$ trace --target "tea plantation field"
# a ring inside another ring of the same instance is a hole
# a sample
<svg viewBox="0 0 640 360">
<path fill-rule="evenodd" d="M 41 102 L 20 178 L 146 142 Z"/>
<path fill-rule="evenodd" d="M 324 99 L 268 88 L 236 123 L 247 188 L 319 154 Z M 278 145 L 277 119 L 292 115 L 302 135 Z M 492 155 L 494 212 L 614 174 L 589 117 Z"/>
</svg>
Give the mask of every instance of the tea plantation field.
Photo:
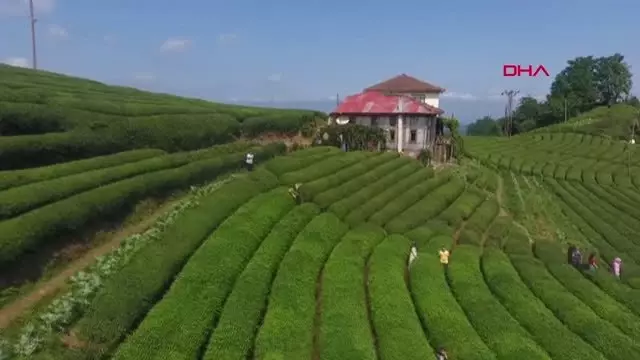
<svg viewBox="0 0 640 360">
<path fill-rule="evenodd" d="M 282 152 L 278 147 L 255 149 L 265 154 L 254 172 L 243 173 L 194 189 L 192 195 L 147 232 L 130 238 L 117 250 L 72 279 L 69 292 L 61 295 L 17 332 L 5 334 L 4 353 L 24 359 L 109 359 L 128 360 L 251 359 L 278 360 L 301 359 L 431 359 L 437 347 L 445 347 L 451 359 L 559 359 L 640 359 L 640 240 L 640 213 L 635 205 L 640 195 L 634 182 L 635 157 L 630 177 L 619 160 L 625 146 L 582 134 L 542 134 L 504 139 L 467 138 L 468 159 L 460 165 L 437 171 L 394 153 L 342 152 L 335 148 L 314 147 L 267 159 Z M 3 183 L 4 193 L 41 183 L 61 182 L 28 201 L 27 191 L 10 205 L 0 207 L 5 223 L 72 198 L 75 192 L 95 187 L 94 193 L 109 188 L 86 174 L 76 181 L 58 180 L 102 170 L 115 185 L 128 164 L 160 159 L 156 166 L 173 162 L 157 151 L 137 151 L 100 159 L 101 167 L 79 162 L 32 170 Z M 192 168 L 195 173 L 222 173 L 248 145 L 227 145 L 202 161 L 186 155 L 190 162 L 174 169 Z M 37 225 L 61 214 L 59 210 L 23 226 L 24 232 L 1 246 L 4 259 L 42 241 L 31 228 L 53 229 L 64 225 Z M 594 273 L 584 272 L 566 264 L 567 243 L 577 244 L 585 255 L 597 251 L 601 267 Z M 144 175 L 131 176 L 149 181 L 135 190 L 173 182 L 191 172 L 158 169 L 161 179 Z M 120 196 L 114 190 L 99 194 L 103 203 L 79 202 L 96 211 Z M 624 259 L 622 279 L 614 279 L 607 266 L 615 256 Z M 443 246 L 452 250 L 448 269 L 439 264 L 438 252 Z M 287 189 L 298 182 L 303 203 L 297 206 Z M 407 264 L 411 242 L 415 240 L 420 254 L 409 269 Z M 218 164 L 204 171 L 204 163 Z"/>
</svg>

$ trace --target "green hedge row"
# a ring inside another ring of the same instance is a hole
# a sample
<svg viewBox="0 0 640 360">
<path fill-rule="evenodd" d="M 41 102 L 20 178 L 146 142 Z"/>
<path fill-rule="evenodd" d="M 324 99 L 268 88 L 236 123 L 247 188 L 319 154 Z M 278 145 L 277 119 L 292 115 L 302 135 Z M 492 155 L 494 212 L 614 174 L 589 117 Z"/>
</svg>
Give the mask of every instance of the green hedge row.
<svg viewBox="0 0 640 360">
<path fill-rule="evenodd" d="M 133 328 L 134 324 L 145 315 L 166 290 L 176 274 L 178 274 L 188 259 L 198 247 L 220 224 L 243 204 L 262 192 L 275 188 L 278 183 L 274 176 L 258 169 L 249 176 L 242 175 L 234 179 L 200 201 L 198 206 L 187 211 L 152 244 L 140 250 L 121 270 L 109 277 L 91 302 L 88 309 L 78 322 L 76 328 L 79 337 L 95 344 L 102 344 L 108 349 L 114 345 L 128 332 Z"/>
<path fill-rule="evenodd" d="M 351 180 L 375 168 L 380 165 L 390 161 L 398 156 L 398 155 L 391 153 L 373 153 L 375 154 L 361 161 L 347 167 L 343 168 L 336 172 L 326 176 L 304 183 L 300 189 L 301 197 L 306 200 L 315 200 L 316 196 L 325 191 L 342 186 Z"/>
<path fill-rule="evenodd" d="M 322 278 L 322 313 L 320 323 L 319 350 L 321 359 L 330 360 L 356 359 L 367 360 L 377 360 L 371 326 L 368 319 L 367 295 L 364 288 L 366 263 L 373 250 L 384 238 L 385 234 L 383 229 L 369 224 L 365 224 L 348 232 L 332 252 L 324 268 Z"/>
<path fill-rule="evenodd" d="M 448 224 L 449 226 L 456 227 L 464 221 L 466 221 L 474 212 L 479 205 L 484 201 L 487 196 L 486 194 L 472 187 L 468 187 L 453 203 L 453 204 L 438 215 L 438 219 L 442 220 Z"/>
<path fill-rule="evenodd" d="M 437 259 L 438 250 L 443 247 L 450 248 L 452 244 L 451 237 L 439 235 L 431 239 L 424 245 L 418 244 L 419 253 L 418 258 L 411 266 L 411 289 L 413 300 L 424 327 L 428 333 L 433 343 L 446 349 L 451 359 L 497 360 L 496 356 L 487 346 L 479 336 L 450 290 L 442 266 Z M 420 240 L 426 236 L 418 236 Z"/>
<path fill-rule="evenodd" d="M 353 198 L 347 205 L 349 211 L 344 218 L 347 223 L 352 226 L 359 224 L 368 220 L 371 216 L 385 207 L 390 202 L 405 192 L 434 177 L 434 171 L 429 168 L 423 168 L 409 175 L 402 179 L 393 177 L 387 177 L 384 181 L 380 180 L 379 182 L 369 186 L 355 194 Z"/>
<path fill-rule="evenodd" d="M 532 339 L 530 334 L 519 324 L 494 296 L 484 279 L 480 269 L 480 259 L 481 249 L 475 246 L 465 245 L 458 245 L 453 253 L 448 269 L 449 281 L 452 290 L 458 302 L 465 312 L 479 335 L 495 353 L 499 359 L 550 359 L 546 352 Z"/>
<path fill-rule="evenodd" d="M 349 180 L 339 185 L 328 189 L 316 195 L 312 200 L 325 209 L 334 203 L 351 195 L 388 174 L 394 172 L 403 166 L 416 161 L 405 157 L 401 158 L 391 155 L 388 160 L 379 164 L 366 164 L 370 170 L 366 171 L 360 175 L 355 174 L 356 169 L 351 169 L 352 176 L 347 176 L 344 173 L 344 178 Z M 361 163 L 364 167 L 365 162 Z M 325 177 L 325 181 L 329 180 Z M 380 156 L 381 157 L 387 154 Z"/>
<path fill-rule="evenodd" d="M 435 190 L 424 198 L 408 208 L 398 215 L 394 217 L 386 223 L 385 228 L 389 233 L 405 233 L 435 217 L 452 205 L 455 201 L 463 192 L 465 187 L 465 183 L 459 179 L 453 177 L 453 179 Z"/>
<path fill-rule="evenodd" d="M 359 152 L 349 152 L 336 156 L 332 156 L 324 160 L 314 163 L 309 164 L 305 167 L 297 170 L 288 172 L 280 176 L 281 181 L 287 185 L 292 185 L 298 183 L 304 183 L 316 180 L 322 177 L 330 175 L 334 173 L 377 154 L 357 151 Z"/>
<path fill-rule="evenodd" d="M 268 170 L 279 176 L 280 176 L 288 172 L 292 172 L 311 165 L 337 155 L 343 154 L 340 150 L 334 147 L 314 147 L 308 149 L 320 149 L 320 151 L 309 152 L 307 149 L 291 153 L 284 156 L 277 157 L 264 164 Z"/>
<path fill-rule="evenodd" d="M 369 262 L 369 278 L 367 282 L 371 309 L 371 317 L 377 338 L 378 354 L 379 359 L 407 359 L 414 360 L 433 358 L 434 351 L 424 333 L 405 281 L 406 264 L 411 243 L 406 237 L 398 235 L 391 235 L 375 248 Z"/>
<path fill-rule="evenodd" d="M 219 317 L 219 321 L 211 336 L 203 360 L 223 360 L 244 359 L 248 357 L 253 349 L 257 329 L 260 325 L 264 314 L 271 287 L 272 282 L 278 270 L 281 261 L 297 236 L 313 218 L 320 213 L 320 209 L 312 204 L 305 204 L 296 207 L 280 220 L 261 244 L 240 276 L 236 281 Z"/>
<path fill-rule="evenodd" d="M 572 360 L 591 359 L 605 360 L 606 358 L 577 335 L 567 328 L 541 300 L 537 298 L 523 282 L 511 263 L 507 255 L 495 248 L 489 248 L 484 251 L 482 258 L 482 271 L 491 290 L 509 312 L 553 358 Z"/>
<path fill-rule="evenodd" d="M 491 224 L 498 215 L 500 210 L 500 206 L 494 198 L 490 198 L 485 201 L 479 206 L 476 209 L 473 213 L 469 218 L 465 225 L 465 229 L 474 230 L 481 233 L 488 229 Z"/>
<path fill-rule="evenodd" d="M 411 188 L 405 188 L 403 192 L 392 199 L 387 199 L 383 207 L 382 207 L 368 218 L 368 221 L 377 225 L 383 226 L 406 210 L 426 197 L 429 197 L 432 192 L 439 188 L 444 186 L 454 179 L 449 174 L 439 175 L 429 179 Z M 375 197 L 372 201 L 376 201 Z"/>
<path fill-rule="evenodd" d="M 219 227 L 199 248 L 188 261 L 166 294 L 150 311 L 136 330 L 118 347 L 113 359 L 131 359 L 139 360 L 164 358 L 187 359 L 196 358 L 218 320 L 226 299 L 233 288 L 235 281 L 260 245 L 263 240 L 282 217 L 294 207 L 294 202 L 283 187 L 266 193 L 260 194 L 240 208 Z"/>
<path fill-rule="evenodd" d="M 349 228 L 331 213 L 323 213 L 312 220 L 298 236 L 290 250 L 283 259 L 272 287 L 267 311 L 255 343 L 254 358 L 261 359 L 311 359 L 313 352 L 312 335 L 314 331 L 314 321 L 316 313 L 316 287 L 324 265 L 336 245 Z"/>
<path fill-rule="evenodd" d="M 0 222 L 0 264 L 14 259 L 25 251 L 35 248 L 44 241 L 50 241 L 63 234 L 78 230 L 90 222 L 116 214 L 145 198 L 166 193 L 195 184 L 208 181 L 223 173 L 239 168 L 242 164 L 243 153 L 196 161 L 177 168 L 153 172 L 140 175 L 91 190 L 39 208 L 14 218 Z M 286 148 L 284 144 L 276 143 L 262 148 L 256 152 L 256 159 L 265 159 L 284 152 Z"/>
<path fill-rule="evenodd" d="M 135 162 L 131 162 L 116 166 L 98 169 L 16 187 L 0 192 L 0 220 L 13 217 L 47 204 L 78 194 L 82 192 L 142 174 L 180 167 L 192 162 L 235 153 L 239 159 L 249 147 L 244 144 L 234 144 L 229 146 L 225 145 L 199 151 L 183 153 L 177 153 L 145 159 Z M 260 150 L 256 146 L 253 150 Z"/>
<path fill-rule="evenodd" d="M 496 248 L 501 249 L 505 246 L 507 240 L 514 226 L 514 220 L 510 217 L 504 216 L 502 217 L 497 217 L 489 229 L 484 244 L 485 247 L 492 247 Z"/>
<path fill-rule="evenodd" d="M 568 291 L 548 273 L 543 263 L 529 256 L 510 255 L 512 262 L 523 281 L 539 299 L 543 301 L 548 309 L 573 332 L 589 343 L 607 358 L 613 360 L 622 360 L 640 358 L 640 344 L 625 335 L 614 325 L 598 317 L 590 308 Z"/>
<path fill-rule="evenodd" d="M 536 244 L 535 253 L 539 258 L 547 258 L 546 266 L 551 275 L 569 291 L 575 296 L 588 306 L 601 318 L 608 321 L 633 339 L 640 339 L 640 319 L 624 306 L 619 303 L 613 298 L 597 287 L 594 287 L 592 283 L 582 275 L 580 271 L 568 264 L 562 255 L 567 253 L 556 244 L 539 243 L 541 244 Z"/>
<path fill-rule="evenodd" d="M 410 178 L 417 178 L 417 175 L 423 176 L 421 171 L 422 167 L 419 163 L 408 158 L 402 158 L 394 161 L 391 163 L 403 162 L 405 164 L 391 172 L 385 174 L 377 180 L 370 180 L 369 177 L 359 177 L 353 180 L 359 182 L 359 186 L 357 191 L 353 191 L 343 196 L 341 200 L 333 202 L 329 208 L 329 210 L 341 218 L 346 217 L 350 212 L 369 201 L 369 200 L 382 193 L 387 189 L 401 182 Z"/>
<path fill-rule="evenodd" d="M 21 170 L 16 170 L 0 171 L 0 190 L 11 188 L 36 182 L 49 180 L 78 173 L 115 166 L 138 161 L 166 154 L 164 150 L 148 149 L 135 150 L 118 153 L 111 155 L 96 157 L 89 159 L 57 164 L 44 167 Z"/>
<path fill-rule="evenodd" d="M 632 241 L 635 240 L 637 232 L 640 231 L 640 209 L 625 202 L 620 200 L 614 195 L 610 193 L 602 187 L 589 184 L 573 184 L 574 188 L 587 196 L 591 197 L 594 203 L 598 204 L 602 211 L 608 213 L 608 218 L 602 219 L 609 222 L 621 231 L 625 236 L 631 236 Z M 640 245 L 640 240 L 635 243 Z"/>
</svg>

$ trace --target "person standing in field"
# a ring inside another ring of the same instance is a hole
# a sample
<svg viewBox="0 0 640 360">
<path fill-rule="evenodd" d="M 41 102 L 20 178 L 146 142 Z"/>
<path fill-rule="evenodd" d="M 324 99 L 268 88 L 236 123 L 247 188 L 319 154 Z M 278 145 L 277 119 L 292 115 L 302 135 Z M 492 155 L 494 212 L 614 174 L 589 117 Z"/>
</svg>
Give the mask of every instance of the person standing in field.
<svg viewBox="0 0 640 360">
<path fill-rule="evenodd" d="M 442 347 L 440 347 L 436 353 L 436 360 L 449 360 L 448 354 L 447 354 L 446 350 Z"/>
<path fill-rule="evenodd" d="M 296 183 L 293 187 L 289 188 L 289 192 L 290 194 L 294 199 L 299 206 L 302 202 L 302 200 L 300 192 L 300 187 L 303 185 L 300 183 Z"/>
<path fill-rule="evenodd" d="M 253 170 L 254 162 L 254 154 L 250 152 L 246 154 L 245 161 L 246 166 L 248 171 L 252 171 Z"/>
<path fill-rule="evenodd" d="M 408 267 L 412 266 L 411 265 L 416 259 L 418 255 L 416 243 L 414 242 L 412 242 L 411 250 L 410 251 L 409 262 Z"/>
<path fill-rule="evenodd" d="M 446 268 L 448 267 L 449 258 L 450 254 L 448 250 L 447 249 L 443 247 L 439 252 L 440 261 L 442 265 Z"/>
<path fill-rule="evenodd" d="M 573 259 L 574 253 L 577 249 L 575 245 L 571 244 L 570 245 L 567 252 L 567 264 L 573 264 Z"/>
<path fill-rule="evenodd" d="M 621 272 L 622 266 L 622 262 L 621 258 L 617 257 L 613 260 L 611 268 L 613 273 L 616 278 L 620 279 Z"/>
<path fill-rule="evenodd" d="M 598 266 L 597 265 L 597 260 L 596 255 L 595 253 L 591 253 L 588 258 L 588 262 L 589 270 L 593 272 L 595 272 Z"/>
<path fill-rule="evenodd" d="M 582 261 L 582 254 L 578 248 L 576 248 L 573 253 L 572 260 L 573 265 L 577 268 L 580 268 Z"/>
</svg>

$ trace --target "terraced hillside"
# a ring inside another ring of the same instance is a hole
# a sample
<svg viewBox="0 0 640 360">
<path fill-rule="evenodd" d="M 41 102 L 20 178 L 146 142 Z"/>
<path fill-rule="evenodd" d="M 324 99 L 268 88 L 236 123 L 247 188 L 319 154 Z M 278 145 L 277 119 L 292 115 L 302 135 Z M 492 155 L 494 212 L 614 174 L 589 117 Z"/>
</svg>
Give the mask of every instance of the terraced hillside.
<svg viewBox="0 0 640 360">
<path fill-rule="evenodd" d="M 137 89 L 106 85 L 98 82 L 42 71 L 35 71 L 0 64 L 0 170 L 19 169 L 110 154 L 133 149 L 154 148 L 171 152 L 193 150 L 232 141 L 239 137 L 254 137 L 263 133 L 295 134 L 309 126 L 319 117 L 325 117 L 322 113 L 313 111 L 264 108 L 228 105 L 170 95 L 145 92 Z"/>
<path fill-rule="evenodd" d="M 9 328 L 4 335 L 23 358 L 36 359 L 324 359 L 430 359 L 438 347 L 445 347 L 451 359 L 640 359 L 640 303 L 638 299 L 638 243 L 633 231 L 640 225 L 640 214 L 632 208 L 638 193 L 632 182 L 603 184 L 597 182 L 549 176 L 542 170 L 526 173 L 494 156 L 496 147 L 513 156 L 526 143 L 523 164 L 533 161 L 568 169 L 589 154 L 570 144 L 595 141 L 589 136 L 556 134 L 498 142 L 488 139 L 469 139 L 468 152 L 477 159 L 442 170 L 427 169 L 414 160 L 390 153 L 341 152 L 334 148 L 314 147 L 271 159 L 250 174 L 240 174 L 200 189 L 144 235 L 129 238 L 121 248 L 72 280 L 71 288 L 20 328 Z M 578 244 L 584 252 L 597 251 L 601 260 L 600 269 L 591 274 L 566 264 L 566 242 Z M 575 157 L 564 162 L 548 153 L 528 157 L 543 147 L 546 142 Z M 619 255 L 625 261 L 620 281 L 609 274 L 607 263 Z M 289 186 L 300 182 L 304 203 L 298 206 L 288 193 Z M 438 249 L 449 247 L 453 256 L 447 269 L 438 262 Z M 420 250 L 417 260 L 408 268 L 407 261 L 412 240 Z"/>
</svg>

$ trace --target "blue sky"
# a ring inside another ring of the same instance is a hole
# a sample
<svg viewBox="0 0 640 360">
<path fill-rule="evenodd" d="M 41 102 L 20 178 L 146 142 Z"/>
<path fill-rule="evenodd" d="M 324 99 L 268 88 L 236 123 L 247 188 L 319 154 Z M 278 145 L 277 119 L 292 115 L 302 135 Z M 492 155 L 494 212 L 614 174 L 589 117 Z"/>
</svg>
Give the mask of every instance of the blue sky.
<svg viewBox="0 0 640 360">
<path fill-rule="evenodd" d="M 44 69 L 86 77 L 113 84 L 131 85 L 146 89 L 222 101 L 304 103 L 331 104 L 331 97 L 338 93 L 344 96 L 397 74 L 406 73 L 449 89 L 442 106 L 448 113 L 464 107 L 472 117 L 501 111 L 504 100 L 498 96 L 503 89 L 518 89 L 524 94 L 545 95 L 554 74 L 562 70 L 567 59 L 583 55 L 606 55 L 621 51 L 638 74 L 634 79 L 640 86 L 640 48 L 633 43 L 640 32 L 640 1 L 634 0 L 562 0 L 514 1 L 498 0 L 470 1 L 454 0 L 440 1 L 408 0 L 397 2 L 373 0 L 349 1 L 184 0 L 180 1 L 122 0 L 99 1 L 61 0 L 34 0 L 38 19 L 39 66 Z M 30 61 L 30 39 L 27 0 L 0 0 L 0 61 L 17 64 Z M 551 72 L 552 78 L 503 78 L 503 63 L 542 64 Z"/>
</svg>

